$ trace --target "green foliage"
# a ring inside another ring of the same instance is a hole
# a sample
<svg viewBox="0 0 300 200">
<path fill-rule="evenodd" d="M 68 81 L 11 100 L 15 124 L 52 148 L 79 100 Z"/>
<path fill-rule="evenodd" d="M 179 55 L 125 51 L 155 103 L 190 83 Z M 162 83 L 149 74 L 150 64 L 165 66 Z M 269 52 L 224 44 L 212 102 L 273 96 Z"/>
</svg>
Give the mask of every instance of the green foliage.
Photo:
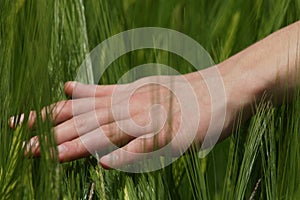
<svg viewBox="0 0 300 200">
<path fill-rule="evenodd" d="M 212 56 L 217 63 L 238 52 L 276 30 L 299 19 L 300 0 L 224 0 L 178 1 L 146 0 L 142 1 L 132 0 L 121 1 L 115 0 L 80 0 L 76 1 L 58 0 L 49 1 L 19 0 L 1 0 L 0 5 L 0 138 L 0 199 L 205 199 L 300 199 L 299 177 L 300 165 L 299 131 L 300 93 L 296 92 L 292 103 L 284 103 L 280 108 L 275 108 L 268 102 L 257 105 L 257 114 L 246 124 L 241 126 L 240 121 L 236 123 L 237 129 L 231 137 L 217 145 L 205 159 L 199 159 L 196 152 L 183 156 L 170 166 L 155 172 L 140 174 L 132 174 L 116 171 L 107 171 L 98 167 L 93 157 L 59 165 L 56 156 L 56 151 L 52 148 L 55 143 L 51 130 L 51 121 L 42 122 L 41 116 L 37 115 L 37 128 L 29 131 L 25 121 L 24 126 L 11 130 L 7 122 L 10 117 L 24 112 L 26 117 L 32 109 L 40 111 L 42 107 L 56 101 L 64 99 L 63 86 L 65 81 L 74 79 L 78 68 L 89 51 L 108 37 L 130 28 L 153 26 L 169 28 L 182 32 L 198 41 Z M 170 53 L 154 50 L 139 50 L 121 57 L 112 64 L 100 81 L 104 84 L 114 83 L 129 69 L 142 63 L 156 62 L 172 66 L 183 73 L 191 72 L 192 68 L 186 61 Z M 23 158 L 22 143 L 37 134 L 41 140 L 41 156 L 37 158 Z"/>
</svg>

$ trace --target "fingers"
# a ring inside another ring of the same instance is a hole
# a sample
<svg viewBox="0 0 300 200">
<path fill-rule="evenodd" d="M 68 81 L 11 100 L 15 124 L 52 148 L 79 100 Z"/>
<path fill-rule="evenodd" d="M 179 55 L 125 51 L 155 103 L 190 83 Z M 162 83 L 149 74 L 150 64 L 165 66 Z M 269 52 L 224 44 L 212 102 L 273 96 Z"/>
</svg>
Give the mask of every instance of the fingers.
<svg viewBox="0 0 300 200">
<path fill-rule="evenodd" d="M 52 108 L 49 112 L 51 113 L 51 117 L 53 121 L 54 125 L 56 125 L 65 121 L 68 120 L 74 116 L 77 116 L 81 114 L 89 112 L 96 109 L 103 108 L 110 108 L 111 106 L 111 101 L 109 97 L 104 97 L 102 98 L 87 98 L 63 101 L 57 103 L 50 106 L 50 108 Z M 45 107 L 42 111 L 42 116 L 46 116 Z"/>
<path fill-rule="evenodd" d="M 100 127 L 102 128 L 107 135 L 109 135 L 109 138 L 114 137 L 109 134 L 115 134 L 119 132 L 119 127 L 125 132 L 129 133 L 132 136 L 137 137 L 143 134 L 151 132 L 153 127 L 149 126 L 144 126 L 145 124 L 149 124 L 150 120 L 149 116 L 147 112 L 138 113 L 140 109 L 134 108 L 132 113 L 133 117 L 128 116 L 128 113 L 122 111 L 122 109 L 118 109 L 119 113 L 113 114 L 111 109 L 101 108 L 95 111 L 92 111 L 76 116 L 65 122 L 58 125 L 53 129 L 56 140 L 58 144 L 64 143 L 64 142 L 72 140 L 76 138 L 84 135 Z M 142 124 L 142 127 L 138 125 L 133 127 L 133 123 Z"/>
<path fill-rule="evenodd" d="M 178 132 L 179 130 L 178 124 L 173 124 L 171 127 L 167 122 L 159 132 L 153 132 L 157 130 L 157 129 L 153 127 L 151 132 L 144 132 L 140 134 L 137 138 L 133 140 L 123 147 L 116 150 L 107 155 L 103 156 L 100 160 L 100 164 L 105 168 L 113 168 L 115 169 L 125 167 L 132 164 L 133 167 L 137 166 L 141 164 L 147 166 L 147 159 L 151 159 L 151 163 L 161 164 L 159 156 L 177 156 L 185 148 L 180 144 L 182 143 L 184 144 L 186 139 L 183 133 Z M 161 149 L 162 148 L 164 149 L 158 154 L 149 154 Z M 175 135 L 176 137 L 181 136 L 175 140 Z"/>
<path fill-rule="evenodd" d="M 110 124 L 106 125 L 96 129 L 80 137 L 68 142 L 63 143 L 58 146 L 59 160 L 63 162 L 69 161 L 84 157 L 90 154 L 101 157 L 101 156 L 106 154 L 112 151 L 134 139 L 135 138 L 125 133 L 119 129 L 115 122 Z"/>
<path fill-rule="evenodd" d="M 65 138 L 66 141 L 62 141 L 58 143 L 58 147 L 57 147 L 59 155 L 59 160 L 62 162 L 70 161 L 84 157 L 85 157 L 91 154 L 96 155 L 96 153 L 101 156 L 104 155 L 134 139 L 135 138 L 125 133 L 119 129 L 116 123 L 111 123 L 91 131 L 79 137 L 77 135 L 73 140 Z M 23 147 L 25 152 L 24 153 L 25 156 L 29 154 L 35 156 L 39 156 L 40 152 L 39 138 L 36 135 L 27 142 L 24 142 Z"/>
<path fill-rule="evenodd" d="M 125 85 L 118 85 L 118 87 L 124 87 L 116 97 L 118 101 L 115 102 L 112 110 L 111 107 L 112 93 L 115 87 L 114 85 L 106 86 L 86 85 L 69 81 L 65 86 L 66 93 L 73 96 L 76 99 L 59 102 L 43 109 L 41 113 L 43 120 L 47 117 L 47 113 L 49 113 L 55 125 L 53 129 L 54 136 L 58 145 L 59 157 L 60 161 L 69 161 L 90 155 L 90 153 L 102 156 L 114 150 L 110 155 L 120 157 L 119 161 L 112 165 L 112 167 L 121 165 L 139 160 L 144 157 L 139 155 L 123 156 L 120 149 L 116 150 L 116 147 L 126 145 L 122 149 L 131 152 L 140 153 L 153 151 L 157 147 L 163 146 L 165 139 L 158 139 L 159 144 L 154 144 L 154 137 L 133 139 L 149 133 L 153 133 L 154 129 L 160 131 L 156 128 L 165 120 L 152 120 L 152 116 L 164 116 L 159 112 L 154 112 L 156 107 L 151 107 L 151 115 L 149 115 L 148 108 L 152 104 L 149 91 L 165 92 L 161 88 L 154 86 L 141 88 L 130 100 L 130 114 L 125 108 L 127 101 L 123 100 L 127 95 Z M 36 112 L 32 112 L 29 121 L 30 126 L 34 125 L 37 116 Z M 102 160 L 104 165 L 109 165 L 106 155 Z M 137 126 L 132 126 L 132 120 L 136 122 Z M 162 99 L 155 99 L 159 104 Z M 163 94 L 164 100 L 169 97 Z M 120 130 L 119 125 L 126 129 Z M 94 98 L 96 94 L 97 98 Z"/>
<path fill-rule="evenodd" d="M 22 147 L 24 150 L 24 156 L 28 155 L 28 154 L 32 155 L 39 156 L 40 152 L 39 147 L 40 149 L 40 145 L 39 138 L 36 136 L 32 137 L 28 142 L 23 142 L 23 147 Z"/>
<path fill-rule="evenodd" d="M 60 144 L 78 137 L 95 129 L 102 125 L 109 123 L 113 121 L 113 117 L 111 111 L 107 109 L 106 109 L 101 110 L 88 112 L 78 116 L 74 117 L 71 119 L 55 127 L 54 128 L 54 133 L 57 143 Z"/>
<path fill-rule="evenodd" d="M 102 108 L 107 108 L 107 109 L 111 107 L 111 101 L 110 97 L 104 97 L 102 98 L 87 98 L 71 100 L 64 100 L 59 102 L 43 108 L 41 111 L 41 117 L 44 122 L 48 115 L 51 119 L 53 123 L 53 125 L 56 125 L 68 120 L 75 116 L 97 109 Z M 21 126 L 25 119 L 24 113 L 19 116 L 17 117 L 11 117 L 9 121 L 10 126 L 11 128 L 15 128 L 17 122 Z M 37 115 L 36 111 L 31 111 L 28 118 L 28 124 L 29 128 L 31 128 L 35 126 L 37 119 Z"/>
<path fill-rule="evenodd" d="M 96 129 L 102 125 L 109 123 L 113 120 L 113 117 L 111 111 L 107 109 L 102 109 L 100 110 L 87 112 L 78 116 L 76 116 L 58 125 L 53 128 L 54 136 L 56 140 L 57 144 L 60 144 L 77 138 L 84 134 Z M 32 138 L 29 143 L 29 147 L 31 142 L 35 140 L 33 139 Z"/>
<path fill-rule="evenodd" d="M 66 120 L 72 117 L 72 110 L 68 107 L 70 107 L 68 101 L 62 101 L 43 108 L 40 113 L 41 113 L 41 117 L 42 121 L 45 121 L 48 115 L 50 117 L 54 124 L 54 125 Z M 25 120 L 26 120 L 25 115 L 24 113 L 20 114 L 22 115 L 10 117 L 9 124 L 11 128 L 16 128 L 16 126 L 21 125 L 22 125 Z M 35 111 L 30 111 L 29 116 L 28 114 L 27 124 L 30 129 L 35 127 L 35 126 L 37 122 L 37 112 Z"/>
<path fill-rule="evenodd" d="M 69 102 L 78 103 L 77 107 L 83 110 L 76 111 L 78 115 L 60 124 L 53 128 L 54 136 L 59 147 L 60 152 L 60 160 L 67 161 L 79 158 L 88 155 L 90 151 L 86 150 L 86 146 L 91 147 L 95 147 L 92 149 L 102 152 L 108 149 L 111 151 L 109 144 L 112 142 L 119 146 L 126 144 L 134 138 L 147 133 L 144 131 L 153 131 L 148 128 L 141 128 L 139 125 L 135 130 L 135 126 L 131 126 L 132 122 L 130 117 L 132 116 L 133 121 L 143 125 L 148 124 L 149 118 L 149 114 L 146 112 L 141 112 L 140 107 L 134 105 L 131 113 L 124 112 L 123 106 L 115 105 L 117 112 L 113 116 L 112 110 L 106 108 L 108 103 L 102 102 L 104 108 L 101 108 L 87 112 L 86 111 L 92 108 L 90 101 L 82 101 L 76 98 L 76 100 L 61 102 L 57 104 L 53 111 L 57 121 L 64 120 L 72 116 L 70 111 L 71 107 Z M 117 127 L 120 125 L 124 128 L 130 129 L 128 131 L 132 135 L 128 135 Z M 103 136 L 96 135 L 95 131 L 100 127 L 104 132 Z M 81 144 L 84 137 L 86 141 L 86 145 Z M 57 112 L 61 107 L 64 111 L 62 112 Z M 72 151 L 76 146 L 76 150 Z M 95 148 L 100 147 L 100 150 Z M 109 137 L 109 140 L 105 139 Z"/>
<path fill-rule="evenodd" d="M 22 125 L 23 122 L 25 117 L 24 112 L 23 114 L 16 116 L 14 116 L 10 117 L 9 121 L 8 122 L 10 127 L 12 128 L 16 128 L 17 125 Z"/>
<path fill-rule="evenodd" d="M 79 138 L 76 139 L 62 144 L 57 147 L 58 151 L 58 158 L 60 162 L 66 162 L 89 156 L 91 154 Z"/>
<path fill-rule="evenodd" d="M 90 153 L 100 156 L 104 155 L 119 147 L 124 145 L 135 138 L 146 134 L 152 132 L 154 127 L 145 128 L 132 126 L 132 121 L 129 119 L 119 120 L 109 123 L 101 125 L 99 129 L 99 123 L 91 120 L 97 119 L 88 119 L 93 115 L 90 113 L 86 113 L 78 117 L 82 118 L 79 120 L 86 120 L 88 121 L 83 121 L 79 124 L 78 128 L 73 125 L 75 125 L 74 118 L 68 122 L 69 124 L 63 123 L 56 127 L 54 131 L 55 137 L 56 135 L 57 144 L 59 144 L 59 157 L 61 161 L 68 161 L 80 158 L 89 154 Z M 141 113 L 134 116 L 133 119 L 135 121 L 146 121 L 149 116 L 145 113 Z M 74 147 L 77 149 L 73 151 Z"/>
<path fill-rule="evenodd" d="M 98 97 L 107 96 L 111 95 L 116 85 L 106 85 L 102 86 L 98 85 L 92 85 L 84 84 L 77 82 L 67 82 L 65 85 L 65 92 L 66 94 L 74 99 L 79 98 L 94 97 Z"/>
<path fill-rule="evenodd" d="M 58 124 L 71 118 L 72 117 L 80 114 L 86 112 L 102 107 L 111 108 L 111 99 L 110 95 L 111 95 L 115 85 L 108 85 L 104 86 L 94 85 L 89 85 L 83 84 L 76 82 L 67 82 L 65 85 L 65 91 L 67 95 L 71 96 L 75 99 L 78 98 L 82 98 L 77 100 L 64 100 L 46 107 L 41 110 L 41 114 L 42 120 L 46 120 L 47 114 L 50 114 L 51 118 L 53 121 L 54 125 Z M 25 119 L 24 113 L 19 116 L 11 117 L 9 121 L 9 125 L 13 128 L 17 125 L 21 125 Z M 31 128 L 36 123 L 37 115 L 36 111 L 31 111 L 28 120 L 28 126 Z M 96 98 L 94 97 L 104 97 L 102 98 Z"/>
<path fill-rule="evenodd" d="M 163 146 L 163 142 L 158 139 L 159 138 L 151 137 L 147 138 L 143 137 L 141 138 L 137 138 L 132 141 L 122 148 L 120 148 L 107 155 L 103 156 L 100 160 L 100 164 L 105 168 L 110 169 L 114 169 L 122 167 L 135 162 L 142 161 L 147 158 L 146 154 L 144 153 L 148 153 L 153 151 Z"/>
<path fill-rule="evenodd" d="M 118 92 L 122 91 L 123 92 L 130 91 L 135 88 L 139 93 L 144 92 L 154 91 L 162 89 L 159 85 L 152 84 L 147 83 L 152 79 L 146 78 L 144 78 L 130 84 L 106 85 L 99 85 L 85 84 L 77 82 L 66 82 L 64 87 L 66 95 L 70 96 L 74 99 L 92 97 L 97 97 L 112 96 L 112 95 L 116 88 Z M 147 85 L 148 84 L 148 86 L 139 88 L 139 86 L 143 85 Z"/>
</svg>

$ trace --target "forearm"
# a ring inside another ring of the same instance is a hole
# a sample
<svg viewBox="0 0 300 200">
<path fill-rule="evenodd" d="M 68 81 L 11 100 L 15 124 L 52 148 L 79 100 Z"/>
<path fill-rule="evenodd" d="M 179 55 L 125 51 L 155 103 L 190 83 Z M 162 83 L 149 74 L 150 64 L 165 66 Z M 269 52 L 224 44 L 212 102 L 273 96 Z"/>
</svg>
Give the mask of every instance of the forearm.
<svg viewBox="0 0 300 200">
<path fill-rule="evenodd" d="M 275 102 L 281 102 L 283 99 L 285 91 L 291 93 L 299 82 L 297 77 L 300 61 L 299 63 L 300 31 L 300 21 L 297 22 L 274 33 L 221 63 L 218 66 L 219 70 L 223 77 L 225 88 L 227 90 L 227 94 L 233 98 L 235 102 L 244 105 L 249 105 L 260 100 L 264 92 L 266 92 L 272 96 L 275 100 L 274 96 L 278 97 Z"/>
</svg>

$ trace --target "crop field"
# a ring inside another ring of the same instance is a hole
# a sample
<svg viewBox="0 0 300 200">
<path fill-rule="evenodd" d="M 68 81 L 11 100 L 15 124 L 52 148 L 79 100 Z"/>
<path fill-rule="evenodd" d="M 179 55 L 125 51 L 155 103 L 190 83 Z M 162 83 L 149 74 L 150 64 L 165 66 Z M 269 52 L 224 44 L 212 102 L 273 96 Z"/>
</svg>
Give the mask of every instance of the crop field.
<svg viewBox="0 0 300 200">
<path fill-rule="evenodd" d="M 300 19 L 300 0 L 139 0 L 78 0 L 74 1 L 60 0 L 0 0 L 0 199 L 169 199 L 228 199 L 300 199 L 300 90 L 296 89 L 292 100 L 287 103 L 286 99 L 281 106 L 275 106 L 270 102 L 266 101 L 255 106 L 257 110 L 256 115 L 244 123 L 237 119 L 236 128 L 230 137 L 216 145 L 212 151 L 204 158 L 199 159 L 197 149 L 182 156 L 172 164 L 156 171 L 145 173 L 129 173 L 116 170 L 106 170 L 99 166 L 96 159 L 92 156 L 66 163 L 59 163 L 57 156 L 57 149 L 51 150 L 55 143 L 51 120 L 44 120 L 38 113 L 36 129 L 29 129 L 26 120 L 31 110 L 41 111 L 43 107 L 58 101 L 69 98 L 64 93 L 64 82 L 75 79 L 77 71 L 89 52 L 106 39 L 123 31 L 140 27 L 161 27 L 178 31 L 192 38 L 202 45 L 211 56 L 215 63 L 221 62 L 279 29 Z M 142 49 L 125 54 L 112 63 L 101 78 L 98 84 L 115 84 L 122 75 L 135 66 L 147 63 L 159 63 L 171 66 L 183 74 L 191 72 L 195 70 L 187 61 L 172 53 L 155 49 Z M 35 135 L 39 136 L 41 144 L 39 158 L 24 157 L 23 143 Z M 16 116 L 25 112 L 25 122 L 13 130 L 7 123 L 11 116 Z"/>
</svg>

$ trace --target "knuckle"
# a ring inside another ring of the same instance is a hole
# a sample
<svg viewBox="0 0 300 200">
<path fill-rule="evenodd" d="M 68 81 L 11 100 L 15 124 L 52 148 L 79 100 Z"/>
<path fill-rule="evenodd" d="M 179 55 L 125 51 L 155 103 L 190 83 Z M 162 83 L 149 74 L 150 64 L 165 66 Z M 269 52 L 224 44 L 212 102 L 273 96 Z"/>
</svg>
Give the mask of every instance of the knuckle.
<svg viewBox="0 0 300 200">
<path fill-rule="evenodd" d="M 106 137 L 111 138 L 113 137 L 115 131 L 114 131 L 112 126 L 110 125 L 103 125 L 105 126 L 101 126 L 102 130 Z"/>
<path fill-rule="evenodd" d="M 74 127 L 74 130 L 80 135 L 84 133 L 85 133 L 86 129 L 88 128 L 87 125 L 87 120 L 81 117 L 75 117 L 71 120 L 73 120 L 73 123 L 72 123 Z"/>
<path fill-rule="evenodd" d="M 72 104 L 72 102 L 67 100 L 64 100 L 60 102 L 59 103 L 56 107 L 55 105 L 54 113 L 53 111 L 55 117 L 60 116 L 64 116 L 62 117 L 69 116 L 71 114 Z"/>
<path fill-rule="evenodd" d="M 110 141 L 116 145 L 120 145 L 124 142 L 123 139 L 124 141 L 124 136 L 126 136 L 126 134 L 118 128 L 117 128 L 115 123 L 111 123 L 113 124 L 105 125 L 101 127 L 105 135 Z"/>
<path fill-rule="evenodd" d="M 70 141 L 66 142 L 63 144 L 70 155 L 71 154 L 76 155 L 81 153 L 84 149 L 83 148 L 84 145 L 82 144 L 80 140 L 72 140 L 74 141 Z"/>
</svg>

